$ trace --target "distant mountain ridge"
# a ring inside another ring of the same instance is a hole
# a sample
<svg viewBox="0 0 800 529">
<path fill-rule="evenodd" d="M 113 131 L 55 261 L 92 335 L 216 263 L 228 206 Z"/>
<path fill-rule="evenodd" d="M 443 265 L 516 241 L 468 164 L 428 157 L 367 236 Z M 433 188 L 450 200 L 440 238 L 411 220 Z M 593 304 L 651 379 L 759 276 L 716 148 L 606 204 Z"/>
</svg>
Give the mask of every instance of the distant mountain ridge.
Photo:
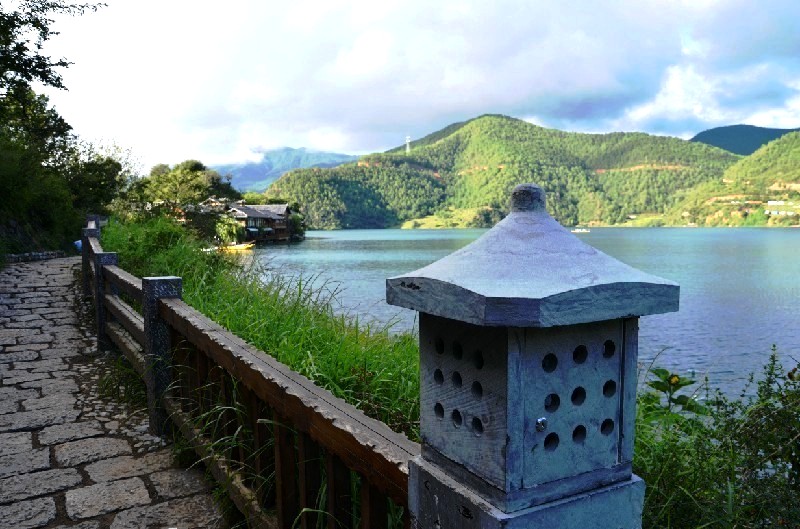
<svg viewBox="0 0 800 529">
<path fill-rule="evenodd" d="M 548 209 L 563 224 L 618 224 L 650 218 L 662 222 L 689 190 L 702 183 L 721 179 L 725 170 L 741 158 L 730 152 L 698 142 L 640 133 L 583 134 L 544 128 L 518 119 L 499 115 L 486 115 L 453 124 L 413 142 L 409 154 L 401 146 L 386 152 L 362 156 L 357 163 L 329 169 L 300 169 L 291 171 L 275 182 L 267 191 L 268 196 L 280 196 L 303 204 L 307 222 L 315 228 L 375 228 L 396 226 L 405 222 L 418 227 L 422 218 L 434 216 L 442 220 L 440 226 L 489 226 L 507 213 L 509 192 L 520 182 L 535 182 L 544 186 L 548 194 Z"/>
<path fill-rule="evenodd" d="M 743 155 L 750 155 L 764 145 L 779 138 L 788 133 L 800 131 L 800 129 L 786 129 L 768 128 L 741 124 L 712 128 L 699 133 L 689 141 L 699 142 L 718 147 L 733 153 Z"/>
<path fill-rule="evenodd" d="M 295 169 L 317 167 L 329 168 L 356 160 L 359 156 L 319 151 L 303 148 L 284 147 L 263 152 L 262 159 L 258 162 L 252 162 L 240 164 L 230 164 L 213 166 L 212 168 L 223 175 L 231 175 L 233 187 L 241 191 L 253 191 L 262 192 L 273 182 L 286 172 Z"/>
</svg>

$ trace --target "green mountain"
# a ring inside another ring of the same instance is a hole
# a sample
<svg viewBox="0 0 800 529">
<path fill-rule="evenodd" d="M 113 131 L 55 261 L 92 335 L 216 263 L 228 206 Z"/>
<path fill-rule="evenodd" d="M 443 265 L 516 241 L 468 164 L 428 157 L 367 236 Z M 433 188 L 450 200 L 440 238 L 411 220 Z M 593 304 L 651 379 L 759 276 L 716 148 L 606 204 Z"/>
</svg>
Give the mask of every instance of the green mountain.
<svg viewBox="0 0 800 529">
<path fill-rule="evenodd" d="M 734 125 L 714 128 L 699 133 L 689 141 L 705 143 L 741 155 L 750 155 L 764 145 L 788 133 L 800 130 L 800 129 L 785 129 L 767 128 L 748 125 Z"/>
<path fill-rule="evenodd" d="M 721 179 L 707 182 L 694 188 L 675 209 L 682 219 L 701 225 L 713 226 L 718 225 L 730 226 L 753 225 L 800 225 L 800 132 L 790 132 L 756 150 L 753 154 L 728 167 Z"/>
<path fill-rule="evenodd" d="M 215 166 L 211 168 L 222 174 L 232 176 L 232 186 L 241 191 L 253 191 L 262 192 L 283 174 L 292 169 L 312 167 L 333 167 L 357 159 L 357 156 L 344 154 L 316 151 L 303 148 L 296 148 L 285 147 L 263 152 L 262 159 L 258 162 Z"/>
<path fill-rule="evenodd" d="M 267 196 L 280 196 L 303 203 L 309 224 L 316 228 L 390 227 L 409 220 L 425 226 L 422 217 L 434 216 L 446 220 L 442 225 L 490 225 L 506 214 L 509 194 L 514 185 L 524 182 L 537 182 L 548 191 L 548 209 L 564 225 L 589 224 L 616 224 L 668 214 L 696 185 L 721 179 L 723 172 L 740 157 L 701 143 L 639 133 L 583 134 L 544 128 L 507 116 L 487 115 L 447 127 L 412 143 L 408 154 L 403 147 L 361 157 L 360 161 L 331 169 L 294 170 L 284 175 L 267 190 Z"/>
</svg>

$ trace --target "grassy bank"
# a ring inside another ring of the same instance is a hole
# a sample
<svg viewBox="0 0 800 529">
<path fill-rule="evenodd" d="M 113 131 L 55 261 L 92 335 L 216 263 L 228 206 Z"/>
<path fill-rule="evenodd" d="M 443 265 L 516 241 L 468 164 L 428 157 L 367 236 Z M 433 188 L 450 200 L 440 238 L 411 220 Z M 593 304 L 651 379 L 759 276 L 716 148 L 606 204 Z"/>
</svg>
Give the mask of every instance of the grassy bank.
<svg viewBox="0 0 800 529">
<path fill-rule="evenodd" d="M 675 373 L 655 368 L 646 373 L 648 390 L 639 395 L 634 471 L 647 481 L 644 528 L 699 528 L 800 527 L 800 372 L 783 370 L 774 354 L 764 356 L 765 367 L 753 383 L 753 397 L 728 398 Z M 202 245 L 186 229 L 167 219 L 157 218 L 125 225 L 113 221 L 103 232 L 103 249 L 119 252 L 122 267 L 138 275 L 177 275 L 184 278 L 184 300 L 248 341 L 394 429 L 418 440 L 419 396 L 418 352 L 415 339 L 409 335 L 392 336 L 384 330 L 367 328 L 332 312 L 331 294 L 310 288 L 307 281 L 276 276 L 267 282 L 257 269 L 244 269 L 230 256 L 201 252 Z"/>
<path fill-rule="evenodd" d="M 183 296 L 187 303 L 249 342 L 338 396 L 413 439 L 418 438 L 419 399 L 418 355 L 415 339 L 408 335 L 391 335 L 385 330 L 361 325 L 333 312 L 330 293 L 322 289 L 312 289 L 309 280 L 276 276 L 268 282 L 257 268 L 241 268 L 234 257 L 214 252 L 201 252 L 203 244 L 195 239 L 183 228 L 164 218 L 156 218 L 142 223 L 121 224 L 113 221 L 103 230 L 102 243 L 105 251 L 118 251 L 122 267 L 139 276 L 160 275 L 176 275 L 184 278 Z"/>
</svg>

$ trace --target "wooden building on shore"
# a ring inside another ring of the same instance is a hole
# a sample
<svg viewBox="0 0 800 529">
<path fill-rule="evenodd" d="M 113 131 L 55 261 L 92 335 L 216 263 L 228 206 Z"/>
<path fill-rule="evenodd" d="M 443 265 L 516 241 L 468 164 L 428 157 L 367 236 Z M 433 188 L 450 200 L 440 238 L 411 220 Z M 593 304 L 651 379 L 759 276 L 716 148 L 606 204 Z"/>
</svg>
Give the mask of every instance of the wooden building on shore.
<svg viewBox="0 0 800 529">
<path fill-rule="evenodd" d="M 245 229 L 245 240 L 260 242 L 278 242 L 291 240 L 292 234 L 289 219 L 292 212 L 288 204 L 246 205 L 239 203 L 233 203 L 229 208 L 228 212 Z"/>
</svg>

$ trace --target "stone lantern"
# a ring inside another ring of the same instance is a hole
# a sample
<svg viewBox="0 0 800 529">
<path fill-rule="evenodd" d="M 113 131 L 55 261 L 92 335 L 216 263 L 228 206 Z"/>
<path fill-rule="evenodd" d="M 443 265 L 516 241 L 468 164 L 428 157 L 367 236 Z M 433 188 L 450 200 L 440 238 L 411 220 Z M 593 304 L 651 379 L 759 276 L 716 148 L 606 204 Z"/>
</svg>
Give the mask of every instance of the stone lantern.
<svg viewBox="0 0 800 529">
<path fill-rule="evenodd" d="M 546 213 L 544 192 L 537 185 L 525 184 L 513 189 L 510 215 L 470 245 L 422 269 L 387 280 L 387 303 L 418 310 L 421 363 L 421 456 L 410 463 L 409 502 L 413 521 L 427 529 L 514 527 L 558 529 L 631 529 L 640 527 L 644 484 L 632 471 L 637 370 L 638 316 L 678 310 L 679 285 L 634 269 L 582 242 Z"/>
</svg>

